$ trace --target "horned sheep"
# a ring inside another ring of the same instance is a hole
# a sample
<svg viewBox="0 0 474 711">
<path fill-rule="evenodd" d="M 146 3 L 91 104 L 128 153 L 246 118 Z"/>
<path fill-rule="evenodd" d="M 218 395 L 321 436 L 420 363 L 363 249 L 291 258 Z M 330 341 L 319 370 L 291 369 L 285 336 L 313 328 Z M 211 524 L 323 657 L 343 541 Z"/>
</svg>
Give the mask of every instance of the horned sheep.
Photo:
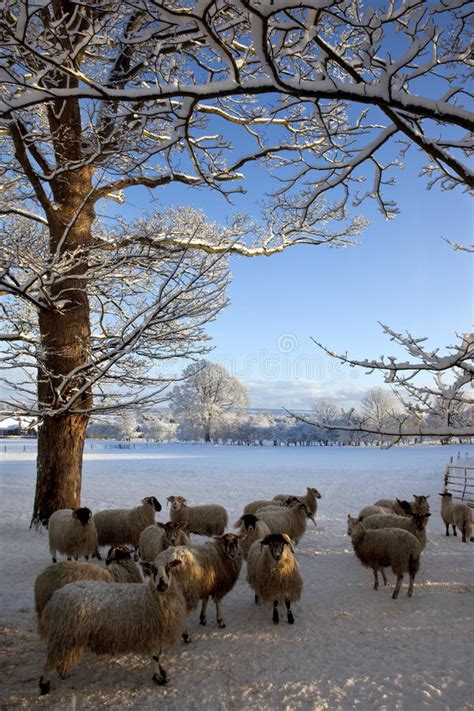
<svg viewBox="0 0 474 711">
<path fill-rule="evenodd" d="M 92 580 L 105 582 L 142 583 L 142 578 L 137 566 L 131 559 L 130 551 L 118 547 L 110 549 L 106 562 L 106 568 L 97 564 L 80 562 L 63 561 L 49 566 L 38 575 L 35 581 L 34 587 L 35 609 L 39 619 L 45 607 L 55 592 L 66 585 L 79 580 Z"/>
<path fill-rule="evenodd" d="M 213 541 L 200 546 L 180 547 L 170 548 L 160 554 L 156 560 L 165 563 L 172 559 L 180 560 L 182 564 L 176 574 L 177 579 L 185 596 L 188 613 L 194 611 L 200 599 L 202 602 L 199 621 L 202 626 L 207 624 L 207 608 L 209 597 L 214 598 L 216 610 L 216 619 L 218 627 L 222 628 L 226 627 L 221 611 L 221 599 L 232 590 L 239 576 L 242 564 L 242 555 L 241 542 L 244 538 L 243 534 L 226 533 L 222 536 L 213 536 Z M 183 637 L 185 642 L 191 641 L 186 631 Z"/>
<path fill-rule="evenodd" d="M 287 620 L 289 624 L 294 624 L 294 617 L 291 608 L 291 603 L 300 599 L 303 583 L 295 557 L 290 537 L 286 534 L 269 534 L 260 541 L 254 542 L 249 551 L 247 562 L 247 582 L 255 590 L 255 603 L 260 599 L 273 602 L 273 624 L 279 624 L 278 602 L 284 602 L 287 610 Z"/>
<path fill-rule="evenodd" d="M 158 562 L 141 564 L 150 577 L 148 584 L 138 585 L 123 584 L 111 585 L 107 583 L 87 580 L 72 583 L 57 591 L 46 606 L 40 619 L 40 632 L 48 641 L 46 664 L 39 683 L 41 695 L 49 693 L 52 673 L 57 670 L 62 677 L 83 655 L 87 649 L 99 654 L 124 654 L 128 653 L 147 654 L 152 655 L 153 681 L 159 685 L 167 684 L 167 675 L 160 663 L 161 647 L 174 644 L 184 632 L 186 620 L 186 603 L 172 572 L 182 564 L 180 560 L 172 560 L 164 564 Z"/>
<path fill-rule="evenodd" d="M 157 499 L 153 496 L 143 498 L 141 505 L 131 509 L 108 509 L 95 513 L 93 519 L 97 530 L 99 545 L 124 545 L 131 544 L 137 548 L 139 543 L 140 534 L 144 529 L 154 523 L 155 519 L 155 512 L 161 511 L 161 505 Z"/>
<path fill-rule="evenodd" d="M 244 514 L 234 523 L 234 528 L 240 528 L 240 533 L 246 536 L 242 541 L 241 546 L 244 559 L 247 559 L 250 548 L 255 541 L 260 540 L 270 534 L 270 529 L 266 523 L 253 514 Z"/>
<path fill-rule="evenodd" d="M 164 550 L 170 547 L 181 545 L 185 546 L 190 544 L 190 540 L 184 529 L 188 527 L 186 522 L 170 522 L 165 524 L 158 522 L 149 526 L 141 533 L 139 541 L 139 550 L 141 560 L 151 562 Z"/>
<path fill-rule="evenodd" d="M 449 536 L 449 525 L 452 525 L 453 536 L 457 536 L 456 527 L 460 529 L 462 536 L 462 542 L 474 541 L 472 534 L 472 512 L 470 507 L 466 504 L 453 502 L 451 493 L 445 491 L 439 495 L 442 497 L 441 504 L 441 516 L 446 528 L 446 536 Z"/>
<path fill-rule="evenodd" d="M 410 598 L 413 592 L 414 580 L 419 568 L 419 561 L 421 553 L 421 546 L 419 540 L 411 533 L 401 528 L 387 528 L 375 530 L 366 529 L 363 522 L 348 515 L 348 533 L 351 537 L 354 550 L 357 557 L 364 566 L 372 568 L 374 575 L 374 590 L 378 590 L 378 570 L 382 572 L 383 581 L 387 586 L 387 580 L 385 575 L 384 568 L 390 566 L 397 578 L 392 598 L 397 599 L 405 572 L 409 573 L 410 580 L 407 594 Z"/>
<path fill-rule="evenodd" d="M 48 522 L 48 530 L 49 546 L 53 564 L 57 562 L 57 552 L 67 556 L 68 561 L 83 555 L 87 560 L 90 556 L 98 555 L 98 537 L 90 509 L 86 507 L 81 507 L 74 509 L 60 509 L 51 515 Z"/>
<path fill-rule="evenodd" d="M 280 507 L 282 508 L 270 507 L 267 509 L 263 508 L 258 511 L 258 518 L 267 524 L 271 533 L 287 533 L 296 545 L 304 534 L 306 530 L 308 509 L 304 503 L 296 499 L 290 508 Z"/>
<path fill-rule="evenodd" d="M 189 532 L 191 533 L 209 536 L 219 536 L 223 534 L 227 526 L 228 518 L 225 508 L 216 504 L 211 504 L 195 506 L 188 506 L 186 498 L 179 496 L 169 496 L 167 500 L 170 504 L 170 517 L 172 522 L 183 522 L 187 523 Z"/>
</svg>

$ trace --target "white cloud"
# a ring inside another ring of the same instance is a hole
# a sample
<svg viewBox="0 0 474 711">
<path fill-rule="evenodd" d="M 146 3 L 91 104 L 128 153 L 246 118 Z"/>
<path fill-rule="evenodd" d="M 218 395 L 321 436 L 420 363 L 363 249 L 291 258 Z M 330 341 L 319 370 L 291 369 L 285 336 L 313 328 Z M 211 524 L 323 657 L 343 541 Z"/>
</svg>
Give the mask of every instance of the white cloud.
<svg viewBox="0 0 474 711">
<path fill-rule="evenodd" d="M 367 383 L 357 383 L 347 380 L 338 382 L 337 384 L 302 378 L 296 378 L 289 380 L 245 380 L 243 384 L 247 387 L 251 400 L 251 406 L 257 408 L 275 408 L 284 407 L 296 409 L 310 409 L 317 398 L 332 398 L 340 405 L 345 408 L 356 406 L 371 385 Z"/>
</svg>

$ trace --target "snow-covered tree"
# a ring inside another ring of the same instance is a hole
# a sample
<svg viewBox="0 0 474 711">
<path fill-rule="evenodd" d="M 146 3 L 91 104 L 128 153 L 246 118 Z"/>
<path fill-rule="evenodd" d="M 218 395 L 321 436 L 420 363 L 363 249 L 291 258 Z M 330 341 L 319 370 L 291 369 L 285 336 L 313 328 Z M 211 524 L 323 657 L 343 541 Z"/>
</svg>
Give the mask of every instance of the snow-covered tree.
<svg viewBox="0 0 474 711">
<path fill-rule="evenodd" d="M 345 354 L 337 354 L 316 342 L 327 354 L 352 367 L 362 367 L 369 373 L 380 371 L 384 373 L 385 381 L 392 386 L 403 406 L 403 412 L 391 411 L 391 403 L 386 404 L 385 397 L 374 397 L 374 391 L 385 392 L 379 388 L 373 389 L 362 414 L 346 413 L 345 421 L 334 423 L 298 416 L 303 421 L 318 427 L 385 437 L 394 443 L 404 438 L 439 438 L 443 441 L 449 441 L 452 437 L 467 438 L 474 436 L 474 400 L 472 392 L 474 380 L 474 333 L 460 335 L 458 344 L 447 348 L 450 353 L 443 355 L 439 354 L 439 349 L 429 350 L 422 345 L 427 338 L 414 338 L 411 334 L 403 335 L 383 325 L 385 333 L 394 341 L 406 349 L 411 360 L 401 361 L 392 356 L 378 360 L 356 360 Z M 420 374 L 432 374 L 434 382 L 432 386 L 417 382 Z M 447 385 L 442 379 L 443 373 L 452 379 Z"/>
<path fill-rule="evenodd" d="M 393 2 L 373 8 L 354 0 L 340 2 L 313 0 L 144 0 L 100 2 L 5 0 L 0 20 L 1 66 L 0 136 L 3 162 L 0 174 L 1 216 L 19 216 L 30 222 L 31 241 L 36 228 L 45 227 L 44 262 L 52 267 L 46 273 L 34 263 L 20 280 L 13 269 L 0 291 L 19 300 L 18 324 L 28 326 L 22 314 L 35 309 L 39 336 L 13 329 L 4 333 L 4 342 L 13 344 L 18 336 L 40 355 L 37 398 L 43 412 L 38 441 L 38 486 L 49 495 L 36 498 L 34 519 L 44 521 L 55 508 L 79 504 L 83 442 L 96 381 L 85 377 L 93 348 L 91 316 L 90 259 L 97 260 L 96 217 L 108 199 L 123 204 L 126 189 L 139 186 L 152 189 L 175 182 L 192 186 L 212 186 L 225 195 L 240 190 L 245 168 L 258 162 L 276 173 L 278 188 L 257 230 L 239 221 L 217 245 L 198 232 L 193 235 L 193 245 L 208 253 L 233 251 L 248 256 L 278 252 L 296 243 L 347 245 L 359 234 L 365 220 L 347 221 L 347 207 L 373 198 L 388 218 L 397 208 L 385 192 L 410 145 L 420 149 L 429 160 L 424 171 L 428 185 L 448 189 L 474 183 L 467 159 L 474 119 L 465 106 L 470 39 L 465 2 Z M 176 248 L 189 248 L 189 234 L 175 236 Z M 334 219 L 343 220 L 339 230 L 327 225 Z M 3 223 L 2 233 L 10 235 L 10 223 Z M 370 187 L 362 185 L 369 173 Z"/>
<path fill-rule="evenodd" d="M 183 438 L 183 432 L 188 433 L 186 439 L 203 439 L 207 443 L 219 438 L 215 428 L 223 414 L 235 408 L 245 407 L 249 401 L 247 391 L 237 378 L 231 376 L 223 366 L 205 360 L 189 365 L 183 372 L 183 383 L 174 387 L 170 396 L 173 413 L 180 422 L 179 437 Z"/>
</svg>

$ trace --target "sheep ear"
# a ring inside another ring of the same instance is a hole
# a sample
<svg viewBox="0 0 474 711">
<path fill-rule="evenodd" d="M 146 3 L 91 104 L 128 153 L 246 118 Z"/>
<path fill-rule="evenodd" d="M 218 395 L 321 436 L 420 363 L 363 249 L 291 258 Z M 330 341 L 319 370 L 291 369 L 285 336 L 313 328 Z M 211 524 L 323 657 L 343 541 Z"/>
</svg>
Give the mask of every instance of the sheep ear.
<svg viewBox="0 0 474 711">
<path fill-rule="evenodd" d="M 151 576 L 152 574 L 156 574 L 158 570 L 156 566 L 152 563 L 151 563 L 144 561 L 140 561 L 140 564 L 142 568 L 145 575 L 147 576 Z"/>
<path fill-rule="evenodd" d="M 429 518 L 431 515 L 431 513 L 427 513 L 423 514 L 425 518 Z"/>
<path fill-rule="evenodd" d="M 243 522 L 242 521 L 242 517 L 241 517 L 233 524 L 233 528 L 240 528 Z"/>
<path fill-rule="evenodd" d="M 165 567 L 165 568 L 168 573 L 171 569 L 179 566 L 182 565 L 182 561 L 178 559 L 173 559 L 173 560 L 167 563 Z"/>
<path fill-rule="evenodd" d="M 172 503 L 174 501 L 175 497 L 173 496 L 168 496 L 167 498 L 167 502 L 170 503 Z"/>
</svg>

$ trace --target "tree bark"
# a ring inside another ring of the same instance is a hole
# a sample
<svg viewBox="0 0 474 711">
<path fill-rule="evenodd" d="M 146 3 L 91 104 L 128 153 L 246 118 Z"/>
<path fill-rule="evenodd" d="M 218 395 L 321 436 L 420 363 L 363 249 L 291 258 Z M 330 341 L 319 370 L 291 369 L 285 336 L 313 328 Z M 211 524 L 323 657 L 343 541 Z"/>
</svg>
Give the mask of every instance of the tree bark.
<svg viewBox="0 0 474 711">
<path fill-rule="evenodd" d="M 46 417 L 40 425 L 38 437 L 37 481 L 32 525 L 46 524 L 52 513 L 63 508 L 75 508 L 80 506 L 80 497 L 82 478 L 82 460 L 85 435 L 88 419 L 87 415 L 61 415 L 63 416 Z"/>
</svg>

